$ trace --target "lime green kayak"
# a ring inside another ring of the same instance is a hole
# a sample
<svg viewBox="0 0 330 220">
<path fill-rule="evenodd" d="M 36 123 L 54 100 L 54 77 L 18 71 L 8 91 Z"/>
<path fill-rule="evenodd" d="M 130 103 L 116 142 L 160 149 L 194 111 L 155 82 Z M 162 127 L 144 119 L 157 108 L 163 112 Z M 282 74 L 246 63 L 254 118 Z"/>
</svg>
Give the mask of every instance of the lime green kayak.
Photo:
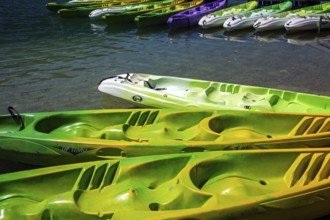
<svg viewBox="0 0 330 220">
<path fill-rule="evenodd" d="M 171 109 L 129 109 L 107 110 L 93 110 L 58 112 L 30 113 L 20 114 L 10 107 L 10 115 L 0 116 L 0 158 L 38 165 L 52 165 L 104 159 L 114 159 L 122 157 L 131 157 L 149 155 L 178 153 L 223 150 L 244 150 L 282 148 L 301 148 L 326 147 L 330 146 L 330 115 L 312 115 L 241 111 L 186 110 L 182 111 Z"/>
<path fill-rule="evenodd" d="M 148 5 L 143 5 L 142 7 L 131 9 L 133 10 L 118 11 L 113 13 L 109 13 L 105 15 L 102 17 L 103 21 L 109 25 L 114 24 L 121 24 L 127 22 L 133 22 L 135 17 L 141 14 L 149 12 L 163 7 L 167 7 L 172 5 L 176 5 L 181 3 L 185 1 L 183 0 L 175 0 L 167 1 L 169 0 L 165 0 L 163 1 L 158 1 Z"/>
<path fill-rule="evenodd" d="M 138 104 L 160 108 L 195 108 L 218 109 L 232 109 L 256 111 L 293 112 L 320 113 L 330 113 L 330 97 L 268 88 L 226 83 L 184 78 L 134 73 L 127 73 L 107 78 L 101 81 L 99 85 L 99 90 L 108 94 L 128 100 Z"/>
<path fill-rule="evenodd" d="M 51 11 L 57 11 L 61 9 L 68 9 L 77 7 L 92 6 L 99 6 L 103 4 L 106 4 L 114 2 L 118 2 L 118 0 L 97 0 L 95 1 L 84 1 L 78 2 L 80 1 L 70 2 L 64 2 L 60 3 L 54 2 L 50 2 L 46 4 L 46 8 Z"/>
<path fill-rule="evenodd" d="M 330 182 L 329 175 L 330 153 L 329 149 L 299 149 L 293 150 L 202 152 L 204 153 L 164 155 L 101 161 L 58 166 L 0 175 L 0 198 L 1 216 L 5 219 L 25 220 L 30 219 L 108 219 L 119 220 L 133 219 L 137 220 L 158 219 L 263 219 L 315 219 L 330 214 Z"/>
<path fill-rule="evenodd" d="M 135 10 L 148 7 L 155 5 L 161 5 L 166 3 L 170 3 L 174 1 L 175 0 L 163 0 L 161 1 L 150 1 L 142 3 L 137 4 L 133 4 L 115 7 L 105 8 L 98 9 L 94 10 L 89 14 L 89 18 L 92 20 L 97 20 L 102 19 L 102 17 L 108 14 L 118 14 L 127 13 L 128 11 Z"/>
<path fill-rule="evenodd" d="M 167 7 L 163 7 L 157 10 L 155 10 L 136 16 L 134 19 L 135 24 L 139 27 L 143 27 L 150 26 L 154 25 L 167 24 L 167 22 L 168 18 L 177 13 L 197 6 L 202 4 L 204 0 L 193 0 L 193 1 L 181 3 L 181 4 L 174 5 Z"/>
<path fill-rule="evenodd" d="M 61 9 L 56 12 L 63 18 L 85 17 L 89 17 L 89 14 L 93 11 L 97 9 L 102 9 L 121 6 L 135 5 L 145 3 L 151 3 L 151 0 L 128 0 L 123 1 L 117 1 L 109 3 L 105 3 L 97 5 L 88 6 L 71 8 L 67 9 Z"/>
</svg>

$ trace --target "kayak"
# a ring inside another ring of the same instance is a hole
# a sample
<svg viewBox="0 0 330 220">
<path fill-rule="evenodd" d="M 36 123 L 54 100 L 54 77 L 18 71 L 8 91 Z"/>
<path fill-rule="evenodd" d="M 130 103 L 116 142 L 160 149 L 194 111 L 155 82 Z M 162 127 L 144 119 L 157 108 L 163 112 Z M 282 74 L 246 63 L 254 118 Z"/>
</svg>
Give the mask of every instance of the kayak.
<svg viewBox="0 0 330 220">
<path fill-rule="evenodd" d="M 178 28 L 189 27 L 197 25 L 200 18 L 207 14 L 208 14 L 221 9 L 226 6 L 227 2 L 227 0 L 219 0 L 212 2 L 195 7 L 189 9 L 178 13 L 172 16 L 167 20 L 167 24 L 168 24 L 170 28 Z"/>
<path fill-rule="evenodd" d="M 96 0 L 94 1 L 73 1 L 57 3 L 58 2 L 50 2 L 46 4 L 46 8 L 51 11 L 55 11 L 56 12 L 61 9 L 68 9 L 77 7 L 92 6 L 99 6 L 103 4 L 105 4 L 112 3 L 116 1 L 118 2 L 118 0 Z"/>
<path fill-rule="evenodd" d="M 297 150 L 242 151 L 210 152 L 153 156 L 89 162 L 36 169 L 0 175 L 0 198 L 1 216 L 7 219 L 21 220 L 26 219 L 134 219 L 138 220 L 157 219 L 251 219 L 315 219 L 330 214 L 330 208 L 329 149 L 295 149 Z"/>
<path fill-rule="evenodd" d="M 92 110 L 76 111 L 30 113 L 20 114 L 10 107 L 10 115 L 4 115 L 0 117 L 0 158 L 17 161 L 28 164 L 43 165 L 52 165 L 97 160 L 150 155 L 223 150 L 243 150 L 264 149 L 330 147 L 330 116 L 326 114 L 294 114 L 224 110 L 220 111 L 208 110 L 145 109 Z"/>
<path fill-rule="evenodd" d="M 292 7 L 292 3 L 291 1 L 288 1 L 273 5 L 271 5 L 252 10 L 239 15 L 236 15 L 230 18 L 229 18 L 224 22 L 223 27 L 228 31 L 238 30 L 248 28 L 253 28 L 253 25 L 255 21 L 259 18 L 264 17 L 271 15 L 280 13 L 291 9 Z"/>
<path fill-rule="evenodd" d="M 287 31 L 290 32 L 304 31 L 313 30 L 321 30 L 330 29 L 330 13 L 324 13 L 326 14 L 312 15 L 306 16 L 293 18 L 287 21 L 284 26 Z"/>
<path fill-rule="evenodd" d="M 193 108 L 216 109 L 231 109 L 255 111 L 292 112 L 321 113 L 330 113 L 330 97 L 304 93 L 260 87 L 227 83 L 175 77 L 133 73 L 125 73 L 102 80 L 99 85 L 98 89 L 103 92 L 117 97 L 122 98 L 140 105 L 161 108 Z"/>
<path fill-rule="evenodd" d="M 260 18 L 254 23 L 253 27 L 258 31 L 266 31 L 280 29 L 284 29 L 284 24 L 289 20 L 294 17 L 311 15 L 312 14 L 317 14 L 324 13 L 330 11 L 330 2 L 322 4 L 307 7 L 290 11 L 284 12 L 274 15 L 268 17 Z"/>
<path fill-rule="evenodd" d="M 252 10 L 258 7 L 258 2 L 256 1 L 249 1 L 249 2 L 237 5 L 223 9 L 221 9 L 217 11 L 204 16 L 200 19 L 198 23 L 201 27 L 205 29 L 215 27 L 222 27 L 224 22 L 229 18 L 236 14 L 241 14 L 248 11 Z"/>
<path fill-rule="evenodd" d="M 154 4 L 147 5 L 143 5 L 142 7 L 132 9 L 114 13 L 109 13 L 103 16 L 102 15 L 102 20 L 109 25 L 116 24 L 121 24 L 127 22 L 134 22 L 134 18 L 139 15 L 145 13 L 164 7 L 166 7 L 176 5 L 185 2 L 185 0 L 173 0 L 169 1 L 165 0 L 164 1 L 160 1 L 154 2 Z"/>
<path fill-rule="evenodd" d="M 175 0 L 165 0 L 161 1 L 151 1 L 143 3 L 120 6 L 107 8 L 103 8 L 94 10 L 89 14 L 89 18 L 92 20 L 100 20 L 104 16 L 107 14 L 116 13 L 122 13 L 130 10 L 137 9 L 154 5 L 159 5 L 161 4 L 173 2 Z"/>
<path fill-rule="evenodd" d="M 149 2 L 151 1 L 149 0 L 128 0 L 123 1 L 116 1 L 108 3 L 105 4 L 105 3 L 97 5 L 88 6 L 71 8 L 67 9 L 61 9 L 56 12 L 63 18 L 85 17 L 89 17 L 89 14 L 93 11 L 97 9 L 102 9 L 114 7 L 127 6 L 134 6 L 138 4 Z"/>
<path fill-rule="evenodd" d="M 198 6 L 202 4 L 204 0 L 192 0 L 194 1 L 185 2 L 167 7 L 163 7 L 157 10 L 155 10 L 145 13 L 139 15 L 134 18 L 135 23 L 139 28 L 149 26 L 155 25 L 166 24 L 169 17 L 179 12 Z"/>
</svg>

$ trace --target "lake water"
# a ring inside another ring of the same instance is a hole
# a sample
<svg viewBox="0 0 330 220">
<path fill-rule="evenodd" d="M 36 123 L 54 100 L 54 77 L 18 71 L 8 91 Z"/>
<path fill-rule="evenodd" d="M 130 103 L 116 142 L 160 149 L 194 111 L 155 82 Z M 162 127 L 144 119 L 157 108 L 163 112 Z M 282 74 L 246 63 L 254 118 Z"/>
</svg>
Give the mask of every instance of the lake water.
<svg viewBox="0 0 330 220">
<path fill-rule="evenodd" d="M 50 12 L 45 8 L 46 0 L 2 0 L 0 10 L 0 101 L 0 113 L 5 114 L 8 105 L 14 106 L 19 112 L 29 112 L 113 108 L 130 108 L 132 104 L 99 92 L 97 88 L 99 81 L 103 78 L 122 73 L 135 72 L 186 77 L 283 89 L 326 95 L 330 95 L 329 77 L 330 31 L 318 33 L 314 32 L 293 34 L 289 35 L 282 31 L 256 35 L 253 30 L 243 31 L 229 34 L 220 29 L 205 31 L 198 27 L 173 33 L 168 30 L 167 25 L 140 30 L 133 24 L 109 27 L 101 22 L 91 22 L 88 18 L 62 19 L 55 12 Z M 229 1 L 229 4 L 237 4 L 244 1 Z M 7 171 L 12 169 L 1 166 Z"/>
</svg>

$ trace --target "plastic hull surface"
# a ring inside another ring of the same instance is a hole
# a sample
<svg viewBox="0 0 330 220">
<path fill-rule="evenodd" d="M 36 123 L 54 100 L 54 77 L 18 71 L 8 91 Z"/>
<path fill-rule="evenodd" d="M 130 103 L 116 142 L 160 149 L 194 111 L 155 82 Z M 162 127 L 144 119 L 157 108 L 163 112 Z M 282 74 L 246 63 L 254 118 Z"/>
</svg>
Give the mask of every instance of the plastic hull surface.
<svg viewBox="0 0 330 220">
<path fill-rule="evenodd" d="M 329 201 L 330 195 L 330 155 L 329 150 L 323 149 L 298 150 L 264 151 L 245 151 L 213 152 L 133 158 L 129 158 L 118 160 L 93 162 L 53 167 L 2 175 L 0 179 L 0 204 L 2 216 L 6 219 L 109 219 L 267 219 L 315 219 L 330 213 Z"/>
<path fill-rule="evenodd" d="M 205 15 L 211 13 L 224 7 L 226 6 L 227 0 L 219 0 L 217 1 L 201 5 L 178 13 L 172 16 L 167 20 L 167 24 L 172 28 L 177 28 L 188 27 L 197 25 L 199 20 Z"/>
<path fill-rule="evenodd" d="M 234 16 L 228 19 L 224 22 L 223 27 L 228 31 L 238 30 L 241 29 L 252 28 L 254 23 L 258 18 L 265 17 L 283 12 L 291 9 L 292 5 L 293 4 L 289 1 L 290 2 L 285 2 L 256 9 L 246 12 L 240 15 Z"/>
<path fill-rule="evenodd" d="M 105 79 L 100 83 L 99 88 L 100 91 L 143 105 L 161 108 L 193 108 L 216 109 L 231 109 L 255 111 L 295 112 L 324 113 L 329 113 L 329 109 L 330 97 L 290 91 L 243 85 L 184 78 L 133 73 L 119 75 Z"/>
<path fill-rule="evenodd" d="M 326 14 L 328 15 L 320 15 L 300 17 L 295 18 L 291 19 L 285 23 L 284 28 L 289 32 L 303 31 L 314 30 L 321 29 L 319 30 L 330 29 L 330 14 Z"/>
<path fill-rule="evenodd" d="M 214 12 L 204 16 L 199 20 L 198 24 L 204 29 L 216 27 L 222 27 L 224 22 L 229 18 L 236 14 L 241 14 L 247 11 L 257 8 L 258 4 L 259 3 L 255 1 L 251 1 L 246 3 L 238 5 L 233 6 L 228 8 L 218 10 Z"/>
<path fill-rule="evenodd" d="M 295 17 L 302 16 L 307 16 L 312 14 L 316 14 L 323 13 L 330 11 L 330 2 L 322 4 L 311 6 L 286 12 L 284 12 L 265 18 L 261 18 L 256 21 L 253 26 L 257 31 L 266 31 L 280 29 L 284 29 L 284 26 L 286 22 Z"/>
<path fill-rule="evenodd" d="M 86 161 L 150 155 L 225 150 L 240 150 L 326 147 L 330 146 L 330 119 L 328 115 L 288 114 L 242 111 L 187 110 L 155 109 L 120 109 L 116 110 L 94 110 L 21 114 L 24 126 L 16 124 L 10 115 L 0 117 L 0 158 L 39 165 L 63 164 Z"/>
</svg>

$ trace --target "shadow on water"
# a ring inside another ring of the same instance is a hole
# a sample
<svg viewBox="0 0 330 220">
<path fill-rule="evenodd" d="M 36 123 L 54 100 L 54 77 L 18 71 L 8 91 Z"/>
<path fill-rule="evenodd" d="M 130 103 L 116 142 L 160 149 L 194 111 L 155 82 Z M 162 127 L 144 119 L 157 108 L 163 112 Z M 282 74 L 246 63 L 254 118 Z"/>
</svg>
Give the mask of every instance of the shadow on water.
<svg viewBox="0 0 330 220">
<path fill-rule="evenodd" d="M 136 24 L 135 26 L 134 22 L 128 22 L 123 24 L 121 23 L 109 25 L 105 25 L 105 27 L 104 29 L 106 33 L 111 34 L 117 34 L 125 32 L 133 32 L 136 28 Z"/>
<path fill-rule="evenodd" d="M 225 36 L 224 34 L 225 30 L 226 29 L 221 28 L 217 28 L 203 29 L 202 28 L 198 30 L 199 35 L 201 38 L 214 39 L 220 40 L 224 40 Z"/>
<path fill-rule="evenodd" d="M 139 37 L 143 37 L 156 36 L 161 35 L 168 34 L 168 25 L 166 24 L 162 24 L 164 25 L 150 26 L 139 28 L 137 28 L 136 35 Z"/>
<path fill-rule="evenodd" d="M 168 32 L 168 36 L 171 38 L 178 38 L 190 36 L 195 35 L 199 36 L 197 35 L 198 31 L 202 28 L 197 25 L 195 25 L 195 26 L 183 28 L 176 28 L 172 29 L 170 28 Z"/>
<path fill-rule="evenodd" d="M 255 32 L 256 31 L 252 28 L 248 28 L 250 29 L 239 30 L 229 31 L 224 31 L 223 36 L 224 34 L 225 40 L 230 41 L 241 42 L 245 42 L 249 41 L 254 38 L 253 37 Z"/>
</svg>

